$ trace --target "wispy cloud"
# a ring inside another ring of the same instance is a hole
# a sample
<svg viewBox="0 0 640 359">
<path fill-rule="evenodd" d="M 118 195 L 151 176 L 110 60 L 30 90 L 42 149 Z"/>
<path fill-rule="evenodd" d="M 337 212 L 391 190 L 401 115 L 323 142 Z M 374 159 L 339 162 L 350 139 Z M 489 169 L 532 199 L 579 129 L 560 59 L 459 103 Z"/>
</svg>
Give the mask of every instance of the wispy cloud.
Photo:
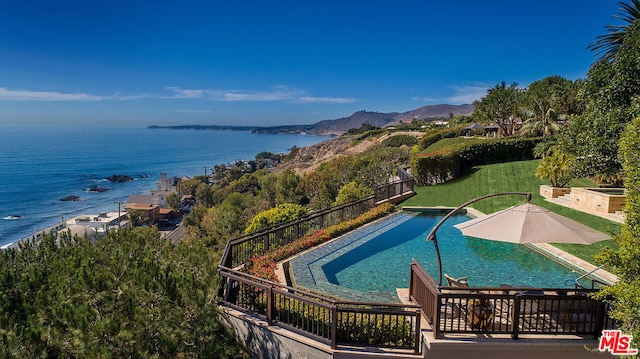
<svg viewBox="0 0 640 359">
<path fill-rule="evenodd" d="M 348 98 L 326 97 L 300 96 L 296 100 L 296 102 L 303 103 L 312 103 L 335 104 L 343 104 L 356 102 L 357 100 L 352 98 Z"/>
<path fill-rule="evenodd" d="M 66 93 L 43 91 L 10 90 L 5 88 L 0 88 L 0 100 L 17 101 L 101 101 L 105 99 L 105 97 L 101 96 L 92 95 L 84 93 Z"/>
<path fill-rule="evenodd" d="M 183 89 L 179 87 L 166 87 L 165 89 L 174 93 L 164 98 L 175 99 L 187 99 L 202 98 L 205 90 L 195 89 Z"/>
<path fill-rule="evenodd" d="M 126 101 L 154 97 L 148 94 L 124 95 L 117 93 L 108 96 L 88 94 L 86 93 L 69 93 L 49 91 L 14 90 L 1 87 L 0 88 L 0 100 L 9 101 L 34 101 L 67 102 L 94 102 L 111 100 Z"/>
<path fill-rule="evenodd" d="M 480 84 L 477 85 L 459 86 L 454 86 L 450 87 L 455 91 L 455 95 L 448 98 L 448 102 L 456 104 L 470 104 L 477 100 L 478 100 L 485 96 L 487 91 L 492 85 Z"/>
<path fill-rule="evenodd" d="M 185 89 L 177 87 L 166 87 L 166 89 L 175 93 L 168 98 L 201 98 L 213 101 L 228 102 L 275 102 L 279 101 L 283 102 L 306 103 L 342 104 L 356 102 L 357 100 L 352 98 L 330 97 L 319 97 L 307 95 L 305 91 L 295 89 L 285 86 L 275 86 L 270 89 L 265 91 L 230 89 Z"/>
<path fill-rule="evenodd" d="M 431 103 L 466 104 L 470 104 L 477 100 L 478 100 L 485 96 L 487 91 L 492 85 L 484 84 L 473 84 L 475 85 L 455 86 L 448 87 L 455 93 L 451 96 L 442 98 L 426 97 L 411 97 L 415 101 L 426 103 Z"/>
<path fill-rule="evenodd" d="M 284 86 L 276 86 L 267 91 L 257 91 L 235 90 L 211 90 L 208 92 L 211 100 L 220 101 L 242 101 L 249 102 L 282 101 L 286 101 L 294 99 L 303 94 L 302 91 L 297 90 Z"/>
<path fill-rule="evenodd" d="M 444 101 L 441 99 L 434 98 L 428 97 L 412 97 L 412 100 L 420 102 L 429 103 L 438 103 Z"/>
<path fill-rule="evenodd" d="M 187 109 L 176 109 L 172 111 L 174 112 L 187 113 L 208 113 L 213 112 L 210 110 L 205 110 Z"/>
<path fill-rule="evenodd" d="M 291 88 L 286 86 L 275 86 L 267 90 L 238 90 L 216 89 L 189 89 L 173 86 L 168 86 L 163 89 L 169 93 L 159 94 L 144 94 L 124 95 L 117 93 L 108 96 L 96 95 L 84 93 L 69 93 L 42 91 L 12 90 L 0 87 L 0 100 L 9 101 L 112 101 L 125 101 L 143 99 L 167 99 L 171 100 L 190 99 L 198 99 L 225 102 L 279 102 L 302 103 L 337 104 L 354 103 L 357 99 L 338 97 L 321 97 L 308 95 L 305 91 Z"/>
</svg>

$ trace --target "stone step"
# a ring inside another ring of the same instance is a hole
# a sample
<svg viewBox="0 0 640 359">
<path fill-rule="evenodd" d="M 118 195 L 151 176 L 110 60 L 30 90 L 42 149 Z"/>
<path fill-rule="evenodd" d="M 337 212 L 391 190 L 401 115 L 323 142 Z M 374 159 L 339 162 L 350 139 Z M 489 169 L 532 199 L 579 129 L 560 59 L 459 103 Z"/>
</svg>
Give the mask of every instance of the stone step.
<svg viewBox="0 0 640 359">
<path fill-rule="evenodd" d="M 564 196 L 560 196 L 554 199 L 557 203 L 567 205 L 565 206 L 569 206 L 571 202 L 571 200 L 570 195 L 562 195 Z"/>
</svg>

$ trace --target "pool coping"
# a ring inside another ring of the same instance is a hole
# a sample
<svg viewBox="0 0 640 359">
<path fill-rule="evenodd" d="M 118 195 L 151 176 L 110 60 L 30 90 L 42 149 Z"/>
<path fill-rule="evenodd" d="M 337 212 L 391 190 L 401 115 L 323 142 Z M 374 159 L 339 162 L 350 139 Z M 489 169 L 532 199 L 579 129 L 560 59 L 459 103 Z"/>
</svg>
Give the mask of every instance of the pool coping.
<svg viewBox="0 0 640 359">
<path fill-rule="evenodd" d="M 615 284 L 618 280 L 617 276 L 605 270 L 562 250 L 550 244 L 542 243 L 544 244 L 525 244 L 525 245 L 550 258 L 582 273 L 589 273 L 589 275 L 599 280 L 609 284 Z M 293 286 L 292 283 L 287 283 L 287 277 L 284 269 L 287 263 L 293 259 L 331 243 L 339 239 L 343 236 L 350 232 L 344 234 L 319 245 L 307 249 L 295 255 L 277 263 L 275 267 L 275 273 L 278 282 L 284 285 L 289 285 Z M 414 206 L 405 206 L 395 212 L 359 227 L 360 229 L 378 222 L 403 211 L 419 211 L 442 210 L 451 210 L 455 207 L 439 206 L 426 207 Z M 481 217 L 487 215 L 471 207 L 465 207 L 466 213 L 471 217 Z"/>
</svg>

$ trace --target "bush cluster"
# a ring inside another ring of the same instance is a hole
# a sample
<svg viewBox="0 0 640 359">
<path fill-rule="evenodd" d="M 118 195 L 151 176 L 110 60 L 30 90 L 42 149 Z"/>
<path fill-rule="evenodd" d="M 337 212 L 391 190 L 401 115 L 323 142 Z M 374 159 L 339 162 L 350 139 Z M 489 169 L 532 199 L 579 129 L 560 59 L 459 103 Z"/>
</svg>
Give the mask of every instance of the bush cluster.
<svg viewBox="0 0 640 359">
<path fill-rule="evenodd" d="M 418 143 L 418 139 L 416 137 L 409 135 L 396 135 L 388 138 L 382 141 L 382 145 L 386 147 L 392 147 L 413 146 Z"/>
<path fill-rule="evenodd" d="M 446 128 L 431 132 L 426 135 L 419 141 L 418 146 L 418 150 L 422 151 L 426 149 L 433 144 L 445 138 L 450 138 L 462 136 L 464 133 L 464 129 L 461 127 L 456 127 L 452 128 Z"/>
</svg>

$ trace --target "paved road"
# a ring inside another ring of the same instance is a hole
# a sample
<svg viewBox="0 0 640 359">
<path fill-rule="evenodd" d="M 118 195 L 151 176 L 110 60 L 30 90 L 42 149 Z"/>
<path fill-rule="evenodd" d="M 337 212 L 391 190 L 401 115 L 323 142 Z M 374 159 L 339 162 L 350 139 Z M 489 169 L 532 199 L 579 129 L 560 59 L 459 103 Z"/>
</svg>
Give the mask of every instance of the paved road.
<svg viewBox="0 0 640 359">
<path fill-rule="evenodd" d="M 176 244 L 181 240 L 184 235 L 184 227 L 180 224 L 172 231 L 168 232 L 161 232 L 165 235 L 172 241 L 172 243 Z"/>
</svg>

